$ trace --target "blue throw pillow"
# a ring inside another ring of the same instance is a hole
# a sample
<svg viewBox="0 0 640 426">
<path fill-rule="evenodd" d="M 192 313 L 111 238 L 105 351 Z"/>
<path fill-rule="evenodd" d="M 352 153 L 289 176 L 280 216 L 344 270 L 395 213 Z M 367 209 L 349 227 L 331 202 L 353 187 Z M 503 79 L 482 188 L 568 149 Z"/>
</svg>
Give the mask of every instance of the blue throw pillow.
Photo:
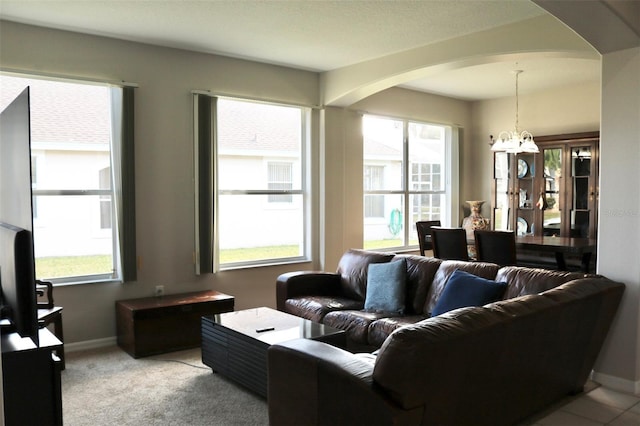
<svg viewBox="0 0 640 426">
<path fill-rule="evenodd" d="M 390 312 L 402 314 L 405 308 L 406 278 L 406 260 L 402 259 L 396 261 L 384 263 L 373 263 L 368 265 L 366 295 L 364 309 L 370 311 L 377 311 Z"/>
<path fill-rule="evenodd" d="M 476 276 L 467 272 L 460 270 L 455 270 L 448 280 L 444 290 L 433 310 L 431 315 L 436 316 L 454 309 L 471 306 L 481 306 L 499 300 L 502 296 L 507 286 L 507 282 L 497 282 Z"/>
</svg>

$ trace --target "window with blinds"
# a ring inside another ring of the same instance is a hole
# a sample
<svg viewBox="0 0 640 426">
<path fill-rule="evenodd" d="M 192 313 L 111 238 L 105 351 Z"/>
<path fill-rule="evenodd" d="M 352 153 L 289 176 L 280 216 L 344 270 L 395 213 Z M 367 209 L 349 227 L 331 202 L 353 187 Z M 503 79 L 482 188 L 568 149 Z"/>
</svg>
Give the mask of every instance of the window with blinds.
<svg viewBox="0 0 640 426">
<path fill-rule="evenodd" d="M 267 177 L 269 190 L 286 191 L 293 189 L 293 170 L 292 163 L 274 162 L 269 162 L 268 165 Z M 292 203 L 293 199 L 292 194 L 270 194 L 268 197 L 268 203 Z"/>
</svg>

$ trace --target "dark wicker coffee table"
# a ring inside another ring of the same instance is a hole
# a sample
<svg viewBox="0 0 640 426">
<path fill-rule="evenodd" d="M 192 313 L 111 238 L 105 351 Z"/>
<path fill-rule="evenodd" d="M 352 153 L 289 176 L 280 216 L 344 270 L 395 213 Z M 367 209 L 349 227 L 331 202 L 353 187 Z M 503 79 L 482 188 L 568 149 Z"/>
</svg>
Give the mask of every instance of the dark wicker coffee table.
<svg viewBox="0 0 640 426">
<path fill-rule="evenodd" d="M 216 372 L 252 390 L 262 396 L 267 397 L 267 350 L 270 345 L 299 338 L 307 338 L 322 341 L 338 347 L 346 347 L 346 336 L 344 331 L 269 308 L 261 307 L 257 308 L 202 317 L 202 362 Z"/>
</svg>

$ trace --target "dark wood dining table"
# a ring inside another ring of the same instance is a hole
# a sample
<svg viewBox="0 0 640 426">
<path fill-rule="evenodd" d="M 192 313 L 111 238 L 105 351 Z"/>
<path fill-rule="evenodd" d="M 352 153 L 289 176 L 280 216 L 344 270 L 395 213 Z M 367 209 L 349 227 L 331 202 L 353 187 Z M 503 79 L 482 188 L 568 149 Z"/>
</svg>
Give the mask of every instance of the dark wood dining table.
<svg viewBox="0 0 640 426">
<path fill-rule="evenodd" d="M 527 235 L 525 236 L 516 236 L 516 250 L 524 250 L 544 252 L 554 252 L 557 264 L 559 270 L 567 270 L 565 258 L 565 254 L 575 254 L 581 256 L 581 263 L 582 271 L 588 273 L 590 262 L 592 255 L 596 250 L 596 240 L 588 238 L 559 237 L 549 236 L 538 236 Z"/>
</svg>

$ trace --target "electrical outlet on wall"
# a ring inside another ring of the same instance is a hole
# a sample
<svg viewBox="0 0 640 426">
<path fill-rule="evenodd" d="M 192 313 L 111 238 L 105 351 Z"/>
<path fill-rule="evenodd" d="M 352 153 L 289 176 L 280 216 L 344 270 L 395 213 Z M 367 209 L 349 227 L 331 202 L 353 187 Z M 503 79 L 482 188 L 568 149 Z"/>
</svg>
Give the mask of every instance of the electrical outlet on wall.
<svg viewBox="0 0 640 426">
<path fill-rule="evenodd" d="M 159 285 L 155 287 L 155 296 L 160 296 L 164 295 L 164 287 L 163 285 Z"/>
</svg>

